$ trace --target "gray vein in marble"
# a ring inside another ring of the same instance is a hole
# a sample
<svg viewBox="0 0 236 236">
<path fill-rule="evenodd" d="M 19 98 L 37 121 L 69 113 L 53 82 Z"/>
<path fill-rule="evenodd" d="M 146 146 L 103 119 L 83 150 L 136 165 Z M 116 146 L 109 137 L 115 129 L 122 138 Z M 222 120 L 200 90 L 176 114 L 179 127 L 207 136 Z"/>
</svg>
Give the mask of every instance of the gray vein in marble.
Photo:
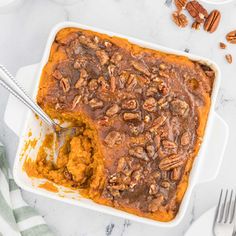
<svg viewBox="0 0 236 236">
<path fill-rule="evenodd" d="M 227 104 L 228 106 L 228 104 L 233 102 L 234 104 L 235 100 L 234 99 L 227 97 L 226 97 L 224 89 L 220 88 L 217 99 L 216 106 L 215 110 L 218 111 L 222 110 Z"/>
<path fill-rule="evenodd" d="M 122 230 L 120 236 L 123 236 L 125 233 L 126 229 L 130 226 L 131 226 L 131 222 L 129 220 L 125 219 L 124 222 Z"/>
<path fill-rule="evenodd" d="M 106 231 L 105 229 L 106 236 L 110 236 L 111 235 L 113 230 L 115 226 L 114 223 L 110 223 L 110 224 L 106 226 Z"/>
<path fill-rule="evenodd" d="M 165 3 L 165 5 L 169 8 L 171 8 L 172 4 L 172 0 L 166 0 Z"/>
</svg>

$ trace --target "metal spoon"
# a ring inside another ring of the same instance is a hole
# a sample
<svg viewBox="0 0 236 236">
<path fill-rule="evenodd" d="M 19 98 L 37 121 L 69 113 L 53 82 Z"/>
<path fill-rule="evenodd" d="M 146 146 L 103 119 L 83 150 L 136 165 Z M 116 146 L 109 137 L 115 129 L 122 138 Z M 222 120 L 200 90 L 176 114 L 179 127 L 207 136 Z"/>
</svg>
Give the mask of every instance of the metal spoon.
<svg viewBox="0 0 236 236">
<path fill-rule="evenodd" d="M 42 110 L 40 106 L 35 103 L 26 93 L 22 87 L 21 89 L 21 87 L 14 78 L 9 72 L 3 65 L 0 65 L 0 84 L 4 87 L 12 94 L 22 102 L 30 109 L 40 117 L 46 124 L 52 128 L 56 135 L 56 139 L 57 145 L 53 145 L 55 146 L 54 155 L 54 161 L 56 161 L 57 155 L 59 153 L 59 149 L 65 144 L 66 139 L 73 138 L 71 137 L 75 136 L 78 131 L 79 127 L 68 127 L 66 128 L 62 127 L 54 121 Z"/>
</svg>

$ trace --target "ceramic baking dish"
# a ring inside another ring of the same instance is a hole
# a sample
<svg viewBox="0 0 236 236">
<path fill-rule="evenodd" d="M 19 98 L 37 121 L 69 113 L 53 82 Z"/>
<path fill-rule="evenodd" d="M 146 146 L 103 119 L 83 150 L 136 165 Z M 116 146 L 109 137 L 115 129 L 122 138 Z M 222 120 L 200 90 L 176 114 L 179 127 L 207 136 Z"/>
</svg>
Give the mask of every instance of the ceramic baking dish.
<svg viewBox="0 0 236 236">
<path fill-rule="evenodd" d="M 213 62 L 205 58 L 185 53 L 122 35 L 92 27 L 87 26 L 71 22 L 66 22 L 56 25 L 51 31 L 41 63 L 37 66 L 31 66 L 23 69 L 18 73 L 17 78 L 23 86 L 27 85 L 29 91 L 34 99 L 36 98 L 41 73 L 44 66 L 47 62 L 51 46 L 57 32 L 63 28 L 70 27 L 77 27 L 83 29 L 87 29 L 112 36 L 116 36 L 127 39 L 132 43 L 145 47 L 173 54 L 182 55 L 186 56 L 193 60 L 209 65 L 216 73 L 216 77 L 213 88 L 212 97 L 212 104 L 210 110 L 204 137 L 199 153 L 194 162 L 189 180 L 189 184 L 178 213 L 175 219 L 169 222 L 161 222 L 141 217 L 118 210 L 111 207 L 100 205 L 88 199 L 82 197 L 77 193 L 61 186 L 57 186 L 60 192 L 50 192 L 45 189 L 39 188 L 39 184 L 43 183 L 48 180 L 42 179 L 33 179 L 28 177 L 22 169 L 22 165 L 27 157 L 34 159 L 36 158 L 37 152 L 45 135 L 49 130 L 35 115 L 21 104 L 15 101 L 14 97 L 10 96 L 8 105 L 5 114 L 5 122 L 19 135 L 20 140 L 15 160 L 13 174 L 16 182 L 21 188 L 40 195 L 72 204 L 132 220 L 157 226 L 168 227 L 176 226 L 183 218 L 189 202 L 193 188 L 198 184 L 215 178 L 219 169 L 226 144 L 228 136 L 228 129 L 225 123 L 214 111 L 215 104 L 220 82 L 220 71 L 217 65 Z M 28 141 L 35 139 L 38 140 L 36 145 L 29 145 L 33 143 Z M 29 132 L 33 134 L 29 138 Z M 15 114 L 17 114 L 17 123 L 16 118 Z"/>
</svg>

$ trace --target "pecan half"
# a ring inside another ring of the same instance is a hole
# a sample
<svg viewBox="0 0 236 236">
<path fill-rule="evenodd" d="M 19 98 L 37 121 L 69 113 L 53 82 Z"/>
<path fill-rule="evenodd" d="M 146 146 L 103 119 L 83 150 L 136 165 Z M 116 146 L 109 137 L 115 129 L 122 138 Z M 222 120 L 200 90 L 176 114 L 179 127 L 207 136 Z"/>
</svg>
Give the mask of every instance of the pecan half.
<svg viewBox="0 0 236 236">
<path fill-rule="evenodd" d="M 110 117 L 116 114 L 120 111 L 120 107 L 116 104 L 113 105 L 106 111 L 106 115 Z"/>
<path fill-rule="evenodd" d="M 191 138 L 189 133 L 187 132 L 186 132 L 182 134 L 181 139 L 180 141 L 181 145 L 185 146 L 189 144 L 190 142 L 190 138 Z"/>
<path fill-rule="evenodd" d="M 165 122 L 167 118 L 168 117 L 162 116 L 161 116 L 157 118 L 153 121 L 153 124 L 151 128 L 150 127 L 150 131 L 156 133 L 159 127 L 163 125 Z"/>
<path fill-rule="evenodd" d="M 219 46 L 221 49 L 226 49 L 227 45 L 225 43 L 221 42 L 220 41 Z"/>
<path fill-rule="evenodd" d="M 121 135 L 122 134 L 116 131 L 111 131 L 106 137 L 104 140 L 104 141 L 107 145 L 108 146 L 112 148 L 113 147 L 116 145 L 118 145 L 122 143 L 123 141 L 123 136 Z"/>
<path fill-rule="evenodd" d="M 72 110 L 76 108 L 75 107 L 77 106 L 77 103 L 78 105 L 82 97 L 81 95 L 78 95 L 74 97 L 72 104 Z"/>
<path fill-rule="evenodd" d="M 161 160 L 159 164 L 159 167 L 161 170 L 168 171 L 180 166 L 182 166 L 185 162 L 186 159 L 181 155 L 172 155 L 168 157 Z"/>
<path fill-rule="evenodd" d="M 183 28 L 187 26 L 188 24 L 188 20 L 186 16 L 182 13 L 178 12 L 180 11 L 176 11 L 172 14 L 172 18 L 175 24 L 179 27 Z"/>
<path fill-rule="evenodd" d="M 150 76 L 150 73 L 148 69 L 145 64 L 142 63 L 137 61 L 132 61 L 131 63 L 135 69 L 148 76 Z"/>
<path fill-rule="evenodd" d="M 129 150 L 129 154 L 132 156 L 145 161 L 149 161 L 148 155 L 147 154 L 143 147 L 138 147 L 140 146 L 132 148 Z"/>
<path fill-rule="evenodd" d="M 90 100 L 89 103 L 90 107 L 94 109 L 102 108 L 103 106 L 103 102 L 102 101 L 97 99 L 98 98 L 94 98 Z"/>
<path fill-rule="evenodd" d="M 226 56 L 225 54 L 225 57 L 228 63 L 231 64 L 232 64 L 233 60 L 232 55 L 231 54 L 227 54 Z"/>
<path fill-rule="evenodd" d="M 162 204 L 164 200 L 164 199 L 163 195 L 159 195 L 157 198 L 153 199 L 149 205 L 148 206 L 148 211 L 153 212 L 157 211 L 162 205 Z"/>
<path fill-rule="evenodd" d="M 176 167 L 178 168 L 174 168 L 171 173 L 171 179 L 174 181 L 176 181 L 180 179 L 181 175 L 181 167 Z"/>
<path fill-rule="evenodd" d="M 236 30 L 229 32 L 226 36 L 227 41 L 232 44 L 236 44 Z"/>
<path fill-rule="evenodd" d="M 96 55 L 98 58 L 102 66 L 103 65 L 104 65 L 108 62 L 109 58 L 108 54 L 104 51 L 102 50 L 98 50 L 97 52 L 96 50 Z"/>
<path fill-rule="evenodd" d="M 129 99 L 131 100 L 126 100 L 121 104 L 123 105 L 121 105 L 123 109 L 125 109 L 132 110 L 137 108 L 137 101 L 134 99 Z"/>
<path fill-rule="evenodd" d="M 70 84 L 69 79 L 65 78 L 62 78 L 60 81 L 60 85 L 62 88 L 64 92 L 65 93 L 69 91 L 70 89 Z"/>
<path fill-rule="evenodd" d="M 127 112 L 123 114 L 123 119 L 126 121 L 137 120 L 141 120 L 141 114 L 136 112 L 135 113 Z"/>
<path fill-rule="evenodd" d="M 174 0 L 176 7 L 178 10 L 182 10 L 186 8 L 185 7 L 187 2 L 187 0 Z"/>
<path fill-rule="evenodd" d="M 151 97 L 145 100 L 143 105 L 143 109 L 150 112 L 155 112 L 157 108 L 157 102 L 155 98 Z"/>
<path fill-rule="evenodd" d="M 59 70 L 55 70 L 52 74 L 53 77 L 58 80 L 61 80 L 63 77 L 60 71 Z"/>
<path fill-rule="evenodd" d="M 191 28 L 195 30 L 199 30 L 201 26 L 201 23 L 197 21 L 194 21 L 192 24 Z"/>
<path fill-rule="evenodd" d="M 201 23 L 204 22 L 205 18 L 208 17 L 208 13 L 207 11 L 199 2 L 195 1 L 191 1 L 187 3 L 186 8 L 190 15 L 197 21 Z"/>
<path fill-rule="evenodd" d="M 163 140 L 162 143 L 163 147 L 167 149 L 173 149 L 177 147 L 176 143 L 173 142 L 169 140 Z"/>
<path fill-rule="evenodd" d="M 209 15 L 206 20 L 204 24 L 204 30 L 211 33 L 215 32 L 218 27 L 221 17 L 221 13 L 217 10 L 213 10 Z"/>
</svg>

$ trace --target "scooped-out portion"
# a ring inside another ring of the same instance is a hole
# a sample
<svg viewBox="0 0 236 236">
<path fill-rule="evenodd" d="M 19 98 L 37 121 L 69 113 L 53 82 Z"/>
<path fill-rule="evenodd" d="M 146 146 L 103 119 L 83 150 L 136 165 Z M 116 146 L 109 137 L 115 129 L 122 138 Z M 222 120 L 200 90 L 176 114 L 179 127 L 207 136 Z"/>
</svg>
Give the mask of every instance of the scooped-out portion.
<svg viewBox="0 0 236 236">
<path fill-rule="evenodd" d="M 211 68 L 198 62 L 192 61 L 186 57 L 168 54 L 134 45 L 127 40 L 77 28 L 65 28 L 58 32 L 52 45 L 50 55 L 42 73 L 38 91 L 37 102 L 51 118 L 70 123 L 74 126 L 78 126 L 79 130 L 75 137 L 65 142 L 59 153 L 56 164 L 48 153 L 52 148 L 53 134 L 46 136 L 35 161 L 27 159 L 24 165 L 24 169 L 29 176 L 48 179 L 54 183 L 78 190 L 81 195 L 101 204 L 107 205 L 130 213 L 160 221 L 171 221 L 176 215 L 188 184 L 189 175 L 194 159 L 198 153 L 203 137 L 211 102 L 211 93 L 215 75 Z"/>
</svg>

